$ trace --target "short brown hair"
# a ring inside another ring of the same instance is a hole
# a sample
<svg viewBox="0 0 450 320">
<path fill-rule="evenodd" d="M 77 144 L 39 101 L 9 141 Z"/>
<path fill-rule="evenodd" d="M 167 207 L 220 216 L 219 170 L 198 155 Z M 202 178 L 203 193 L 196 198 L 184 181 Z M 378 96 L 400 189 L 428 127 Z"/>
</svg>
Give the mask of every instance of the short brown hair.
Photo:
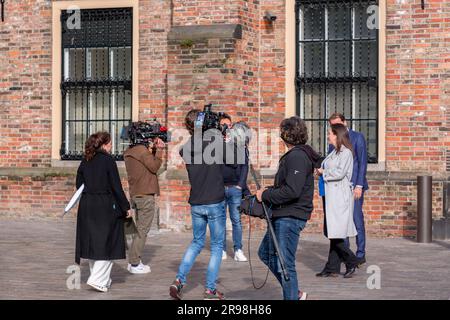
<svg viewBox="0 0 450 320">
<path fill-rule="evenodd" d="M 223 120 L 224 119 L 228 119 L 231 123 L 232 121 L 231 116 L 228 114 L 224 112 L 220 113 L 219 117 L 219 121 Z"/>
<path fill-rule="evenodd" d="M 85 147 L 85 151 L 84 155 L 86 160 L 88 161 L 92 160 L 95 155 L 100 149 L 103 145 L 108 144 L 111 140 L 111 135 L 107 132 L 98 132 L 94 134 L 93 134 L 86 140 Z"/>
<path fill-rule="evenodd" d="M 192 109 L 192 110 L 188 112 L 185 118 L 185 126 L 186 128 L 192 136 L 194 133 L 195 126 L 195 122 L 197 119 L 198 115 L 201 111 L 197 109 Z"/>
<path fill-rule="evenodd" d="M 308 134 L 306 125 L 304 120 L 297 116 L 294 116 L 283 120 L 280 125 L 280 136 L 283 141 L 291 145 L 300 145 L 305 144 L 308 140 Z"/>
<path fill-rule="evenodd" d="M 339 113 L 333 113 L 329 118 L 329 122 L 331 122 L 331 121 L 339 118 L 342 122 L 345 122 L 346 120 L 345 116 L 343 114 Z"/>
</svg>

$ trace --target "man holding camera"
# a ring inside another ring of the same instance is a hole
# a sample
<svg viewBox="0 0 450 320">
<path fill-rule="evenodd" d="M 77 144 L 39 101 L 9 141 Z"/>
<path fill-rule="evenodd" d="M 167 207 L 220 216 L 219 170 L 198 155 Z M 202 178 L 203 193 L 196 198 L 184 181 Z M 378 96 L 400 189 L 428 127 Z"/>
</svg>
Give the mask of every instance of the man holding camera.
<svg viewBox="0 0 450 320">
<path fill-rule="evenodd" d="M 189 112 L 185 119 L 185 125 L 191 136 L 187 143 L 181 149 L 180 154 L 185 162 L 191 187 L 189 201 L 191 208 L 193 239 L 184 255 L 175 280 L 169 288 L 169 294 L 174 299 L 180 300 L 182 296 L 182 290 L 186 283 L 186 278 L 205 244 L 207 225 L 210 231 L 210 237 L 211 255 L 207 269 L 204 300 L 224 300 L 224 295 L 216 289 L 216 285 L 222 258 L 223 243 L 226 219 L 225 212 L 225 199 L 224 184 L 222 172 L 223 160 L 222 150 L 223 146 L 223 137 L 220 130 L 204 127 L 206 114 L 194 109 Z M 208 153 L 213 149 L 215 150 L 214 159 L 205 159 L 212 153 Z M 212 148 L 215 143 L 217 148 Z"/>
<path fill-rule="evenodd" d="M 161 166 L 162 162 L 162 151 L 165 146 L 164 142 L 159 138 L 155 138 L 150 145 L 139 144 L 132 146 L 125 151 L 124 158 L 128 177 L 129 189 L 132 207 L 135 208 L 136 214 L 135 213 L 137 234 L 133 235 L 133 240 L 129 252 L 129 258 L 128 271 L 133 274 L 145 274 L 151 272 L 150 266 L 142 264 L 141 255 L 145 245 L 148 233 L 150 229 L 156 210 L 155 195 L 159 195 L 159 187 L 157 173 Z"/>
</svg>

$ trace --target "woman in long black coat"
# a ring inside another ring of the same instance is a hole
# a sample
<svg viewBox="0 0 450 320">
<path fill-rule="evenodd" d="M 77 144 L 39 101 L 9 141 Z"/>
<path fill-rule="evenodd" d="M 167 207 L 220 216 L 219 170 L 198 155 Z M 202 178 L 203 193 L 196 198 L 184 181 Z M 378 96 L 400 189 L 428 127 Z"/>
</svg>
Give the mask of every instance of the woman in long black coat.
<svg viewBox="0 0 450 320">
<path fill-rule="evenodd" d="M 76 187 L 80 188 L 84 183 L 84 188 L 78 209 L 76 243 L 76 263 L 80 264 L 80 258 L 89 259 L 91 273 L 87 284 L 99 291 L 106 292 L 111 284 L 110 274 L 112 267 L 112 260 L 125 259 L 124 219 L 131 216 L 130 206 L 122 187 L 117 165 L 111 155 L 111 135 L 106 132 L 100 132 L 90 136 L 86 142 L 85 149 L 85 156 L 80 165 L 77 172 Z"/>
</svg>

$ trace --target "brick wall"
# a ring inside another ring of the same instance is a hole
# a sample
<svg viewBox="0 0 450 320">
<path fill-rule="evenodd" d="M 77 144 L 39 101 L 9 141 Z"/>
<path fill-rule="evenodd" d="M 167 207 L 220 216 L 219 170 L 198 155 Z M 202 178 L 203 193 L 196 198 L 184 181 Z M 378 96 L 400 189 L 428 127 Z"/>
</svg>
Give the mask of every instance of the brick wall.
<svg viewBox="0 0 450 320">
<path fill-rule="evenodd" d="M 5 3 L 5 12 L 6 22 L 0 24 L 0 151 L 0 167 L 44 167 L 50 164 L 51 151 L 49 147 L 51 143 L 51 70 L 52 59 L 51 52 L 51 7 L 49 1 L 21 0 L 15 0 Z"/>
<path fill-rule="evenodd" d="M 241 0 L 170 0 L 173 4 L 173 25 L 177 26 L 190 25 L 205 25 L 231 23 L 238 23 L 239 19 L 238 12 Z"/>
<path fill-rule="evenodd" d="M 139 3 L 139 102 L 139 119 L 148 120 L 155 117 L 166 122 L 167 94 L 167 35 L 170 29 L 170 18 L 171 14 L 170 1 L 146 0 L 140 0 Z"/>
<path fill-rule="evenodd" d="M 450 104 L 448 96 L 449 82 L 448 77 L 450 66 L 448 36 L 449 29 L 448 22 L 450 17 L 449 2 L 437 0 L 426 1 L 425 11 L 421 9 L 421 1 L 398 1 L 388 0 L 387 5 L 386 38 L 386 97 L 387 111 L 386 116 L 387 170 L 400 171 L 446 172 L 446 152 L 449 148 L 449 138 L 448 134 L 450 125 L 446 116 Z"/>
</svg>

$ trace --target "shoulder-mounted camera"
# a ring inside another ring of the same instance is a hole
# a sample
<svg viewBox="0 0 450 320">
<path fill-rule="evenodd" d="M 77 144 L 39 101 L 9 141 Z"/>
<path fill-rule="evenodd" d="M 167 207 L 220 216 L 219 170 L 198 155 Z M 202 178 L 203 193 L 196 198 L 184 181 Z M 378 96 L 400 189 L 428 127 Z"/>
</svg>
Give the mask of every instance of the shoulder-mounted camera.
<svg viewBox="0 0 450 320">
<path fill-rule="evenodd" d="M 129 140 L 130 146 L 143 145 L 148 147 L 153 140 L 157 138 L 161 139 L 164 143 L 170 142 L 171 138 L 171 134 L 166 127 L 161 125 L 156 119 L 146 122 L 141 121 L 130 123 L 130 125 L 123 127 L 121 134 L 121 139 L 125 140 Z"/>
<path fill-rule="evenodd" d="M 221 116 L 225 113 L 221 112 L 214 112 L 210 109 L 212 109 L 212 104 L 204 105 L 204 110 L 198 114 L 197 118 L 194 125 L 196 129 L 200 129 L 204 132 L 210 129 L 216 129 L 220 131 L 224 136 L 228 128 L 228 125 L 220 125 Z"/>
</svg>

